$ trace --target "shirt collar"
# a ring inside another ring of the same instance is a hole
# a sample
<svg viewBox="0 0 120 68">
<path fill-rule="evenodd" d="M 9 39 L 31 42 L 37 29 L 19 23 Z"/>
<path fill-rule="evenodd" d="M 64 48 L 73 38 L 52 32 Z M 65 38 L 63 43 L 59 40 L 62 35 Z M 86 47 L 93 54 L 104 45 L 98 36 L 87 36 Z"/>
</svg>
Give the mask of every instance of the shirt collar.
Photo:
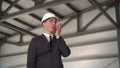
<svg viewBox="0 0 120 68">
<path fill-rule="evenodd" d="M 50 34 L 46 33 L 42 33 L 47 37 L 49 37 L 50 35 Z M 53 37 L 53 34 L 52 35 L 51 33 L 51 37 Z"/>
</svg>

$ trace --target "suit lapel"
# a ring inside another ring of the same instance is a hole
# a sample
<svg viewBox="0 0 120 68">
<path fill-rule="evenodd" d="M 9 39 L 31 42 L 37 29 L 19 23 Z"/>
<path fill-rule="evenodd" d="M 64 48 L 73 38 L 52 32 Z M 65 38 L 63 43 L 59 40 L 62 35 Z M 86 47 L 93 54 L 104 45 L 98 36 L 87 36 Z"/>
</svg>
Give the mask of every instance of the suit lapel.
<svg viewBox="0 0 120 68">
<path fill-rule="evenodd" d="M 40 38 L 44 40 L 42 41 L 44 41 L 46 45 L 44 45 L 47 49 L 46 48 L 46 52 L 50 50 L 51 49 L 48 41 L 44 34 L 43 34 L 39 37 L 42 37 Z"/>
<path fill-rule="evenodd" d="M 43 33 L 41 36 L 41 38 L 47 43 L 49 43 L 47 39 Z M 53 47 L 56 41 L 56 37 L 57 36 L 53 35 L 53 41 L 52 45 Z"/>
<path fill-rule="evenodd" d="M 44 34 L 42 34 L 41 37 L 47 44 L 48 42 L 48 41 Z"/>
</svg>

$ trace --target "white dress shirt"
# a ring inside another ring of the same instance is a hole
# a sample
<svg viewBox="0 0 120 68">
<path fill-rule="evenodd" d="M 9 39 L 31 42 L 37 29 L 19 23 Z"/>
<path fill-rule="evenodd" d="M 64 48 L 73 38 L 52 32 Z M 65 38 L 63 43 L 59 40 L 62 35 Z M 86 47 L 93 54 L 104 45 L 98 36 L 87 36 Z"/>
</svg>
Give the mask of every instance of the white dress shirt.
<svg viewBox="0 0 120 68">
<path fill-rule="evenodd" d="M 49 42 L 50 40 L 50 34 L 44 33 L 43 33 L 47 39 Z M 53 34 L 51 34 L 52 39 L 53 38 Z"/>
</svg>

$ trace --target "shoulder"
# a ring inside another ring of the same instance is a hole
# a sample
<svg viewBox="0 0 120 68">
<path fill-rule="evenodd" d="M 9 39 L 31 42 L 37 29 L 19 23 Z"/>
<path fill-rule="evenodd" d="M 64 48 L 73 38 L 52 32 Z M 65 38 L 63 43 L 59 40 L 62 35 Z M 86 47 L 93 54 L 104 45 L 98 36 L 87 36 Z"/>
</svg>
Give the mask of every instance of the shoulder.
<svg viewBox="0 0 120 68">
<path fill-rule="evenodd" d="M 36 36 L 31 39 L 32 40 L 38 40 L 42 39 L 42 35 L 38 36 Z"/>
</svg>

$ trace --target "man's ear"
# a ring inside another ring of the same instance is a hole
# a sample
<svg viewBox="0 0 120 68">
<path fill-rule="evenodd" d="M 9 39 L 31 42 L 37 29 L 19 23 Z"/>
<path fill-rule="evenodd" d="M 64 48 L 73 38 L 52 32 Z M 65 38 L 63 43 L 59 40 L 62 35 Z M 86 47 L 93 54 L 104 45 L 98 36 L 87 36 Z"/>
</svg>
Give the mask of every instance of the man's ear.
<svg viewBox="0 0 120 68">
<path fill-rule="evenodd" d="M 46 25 L 45 24 L 45 22 L 42 22 L 42 26 Z"/>
<path fill-rule="evenodd" d="M 42 21 L 42 25 L 43 27 L 43 23 Z"/>
</svg>

